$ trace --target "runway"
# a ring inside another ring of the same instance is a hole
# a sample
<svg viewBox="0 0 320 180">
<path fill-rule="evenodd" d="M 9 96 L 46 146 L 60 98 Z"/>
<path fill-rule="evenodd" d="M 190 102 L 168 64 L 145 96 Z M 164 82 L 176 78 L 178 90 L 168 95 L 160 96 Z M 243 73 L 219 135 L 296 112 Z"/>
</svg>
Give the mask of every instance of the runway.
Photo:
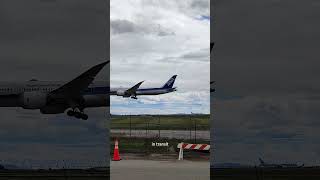
<svg viewBox="0 0 320 180">
<path fill-rule="evenodd" d="M 125 179 L 136 180 L 146 179 L 159 180 L 207 180 L 210 178 L 210 161 L 189 161 L 185 160 L 181 161 L 176 160 L 168 161 L 141 160 L 123 160 L 121 161 L 111 161 L 110 175 L 112 180 L 121 180 Z"/>
<path fill-rule="evenodd" d="M 104 180 L 109 179 L 109 168 L 102 170 L 83 170 L 79 169 L 53 170 L 0 170 L 0 180 L 42 180 L 46 179 L 59 180 L 67 180 L 65 179 L 72 180 Z"/>
</svg>

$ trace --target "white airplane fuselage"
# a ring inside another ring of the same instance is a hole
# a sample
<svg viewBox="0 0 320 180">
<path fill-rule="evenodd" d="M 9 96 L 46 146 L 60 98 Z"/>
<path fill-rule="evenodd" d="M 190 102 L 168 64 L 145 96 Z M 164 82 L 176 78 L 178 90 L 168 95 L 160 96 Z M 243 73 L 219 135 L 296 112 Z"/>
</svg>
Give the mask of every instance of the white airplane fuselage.
<svg viewBox="0 0 320 180">
<path fill-rule="evenodd" d="M 139 88 L 140 86 L 144 81 L 139 82 L 139 83 L 134 86 L 130 88 L 111 88 L 110 91 L 110 95 L 115 95 L 125 97 L 130 97 L 136 99 L 137 99 L 137 96 L 146 95 L 157 95 L 164 94 L 176 91 L 176 87 L 173 87 L 177 75 L 173 75 L 163 86 L 156 88 Z"/>
<path fill-rule="evenodd" d="M 158 95 L 176 91 L 176 89 L 173 85 L 177 75 L 172 76 L 161 88 L 151 88 L 139 89 L 139 87 L 143 81 L 130 88 L 115 88 L 110 91 L 109 83 L 105 81 L 93 81 L 94 78 L 99 72 L 108 62 L 105 62 L 94 66 L 76 78 L 69 82 L 55 81 L 42 81 L 32 80 L 25 82 L 0 82 L 0 107 L 21 107 L 25 109 L 39 109 L 42 114 L 55 114 L 64 113 L 67 109 L 71 109 L 67 113 L 68 116 L 72 116 L 86 120 L 88 119 L 88 115 L 85 114 L 83 110 L 86 108 L 95 107 L 105 107 L 110 105 L 110 95 L 115 95 L 125 97 L 129 97 L 137 99 L 136 95 Z"/>
<path fill-rule="evenodd" d="M 140 95 L 138 96 L 145 95 L 157 95 L 164 94 L 172 92 L 176 90 L 176 88 L 145 88 L 141 89 L 137 89 L 136 91 L 136 95 Z M 119 91 L 120 92 L 127 90 L 129 88 L 111 88 L 110 91 L 110 95 L 119 95 Z"/>
<path fill-rule="evenodd" d="M 47 104 L 47 95 L 52 91 L 60 87 L 65 84 L 65 82 L 55 81 L 50 82 L 48 81 L 40 81 L 33 80 L 25 82 L 0 82 L 0 107 L 21 107 L 27 109 L 40 109 L 42 113 L 47 114 L 51 114 L 62 113 L 68 108 L 69 104 L 65 101 L 66 100 L 56 103 L 60 105 L 51 106 Z M 98 81 L 90 84 L 88 88 L 84 91 L 81 94 L 84 100 L 84 108 L 91 107 L 104 107 L 109 105 L 109 87 L 107 82 Z"/>
</svg>

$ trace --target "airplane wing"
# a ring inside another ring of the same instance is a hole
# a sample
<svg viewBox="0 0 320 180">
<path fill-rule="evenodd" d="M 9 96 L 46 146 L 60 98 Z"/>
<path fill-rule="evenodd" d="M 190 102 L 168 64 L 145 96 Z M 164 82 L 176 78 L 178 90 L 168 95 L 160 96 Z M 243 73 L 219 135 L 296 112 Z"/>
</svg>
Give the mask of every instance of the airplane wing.
<svg viewBox="0 0 320 180">
<path fill-rule="evenodd" d="M 102 63 L 95 66 L 91 68 L 82 74 L 71 81 L 60 87 L 50 92 L 50 94 L 58 94 L 72 97 L 79 96 L 83 90 L 85 90 L 90 84 L 94 79 L 97 74 L 101 71 L 104 66 L 110 62 L 111 61 L 107 61 L 107 62 Z"/>
<path fill-rule="evenodd" d="M 137 90 L 144 81 L 142 81 L 132 87 L 130 89 L 126 90 L 126 94 L 133 95 L 135 95 Z"/>
</svg>

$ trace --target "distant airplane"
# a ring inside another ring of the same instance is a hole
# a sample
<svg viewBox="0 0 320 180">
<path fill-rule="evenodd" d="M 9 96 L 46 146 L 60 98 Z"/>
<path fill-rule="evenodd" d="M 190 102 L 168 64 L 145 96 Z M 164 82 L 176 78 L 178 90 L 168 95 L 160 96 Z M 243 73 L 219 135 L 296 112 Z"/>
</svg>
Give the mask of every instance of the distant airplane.
<svg viewBox="0 0 320 180">
<path fill-rule="evenodd" d="M 260 157 L 259 159 L 260 163 L 260 167 L 271 168 L 297 168 L 305 166 L 303 165 L 305 164 L 300 165 L 296 164 L 273 164 L 265 163 Z"/>
<path fill-rule="evenodd" d="M 210 44 L 210 51 L 211 53 L 214 46 L 214 42 L 213 42 L 211 43 Z"/>
<path fill-rule="evenodd" d="M 134 99 L 137 99 L 137 96 L 146 95 L 157 95 L 164 94 L 176 91 L 177 90 L 176 87 L 173 87 L 177 75 L 173 75 L 162 87 L 154 88 L 145 88 L 141 89 L 139 88 L 140 86 L 144 81 L 142 81 L 130 88 L 111 88 L 110 91 L 110 95 L 114 95 L 121 96 L 125 98 L 129 98 L 130 97 Z"/>
<path fill-rule="evenodd" d="M 215 92 L 215 88 L 212 88 L 210 87 L 210 92 Z M 210 81 L 210 86 L 215 83 L 215 81 L 211 82 Z"/>
<path fill-rule="evenodd" d="M 211 44 L 210 42 L 210 51 L 211 53 L 214 45 L 213 41 Z M 215 88 L 212 88 L 210 87 L 210 92 L 215 92 Z M 211 81 L 213 82 L 210 82 L 210 86 L 214 83 L 215 83 L 215 81 Z"/>
<path fill-rule="evenodd" d="M 109 106 L 109 86 L 107 82 L 100 82 L 92 83 L 95 77 L 109 61 L 107 61 L 91 68 L 68 83 L 60 82 L 56 82 L 40 81 L 33 79 L 29 81 L 20 83 L 8 82 L 0 82 L 0 107 L 21 107 L 25 109 L 40 109 L 40 112 L 44 114 L 53 114 L 64 113 L 66 109 L 72 108 L 68 110 L 67 115 L 87 120 L 89 116 L 84 113 L 84 109 L 90 107 L 100 107 Z"/>
</svg>

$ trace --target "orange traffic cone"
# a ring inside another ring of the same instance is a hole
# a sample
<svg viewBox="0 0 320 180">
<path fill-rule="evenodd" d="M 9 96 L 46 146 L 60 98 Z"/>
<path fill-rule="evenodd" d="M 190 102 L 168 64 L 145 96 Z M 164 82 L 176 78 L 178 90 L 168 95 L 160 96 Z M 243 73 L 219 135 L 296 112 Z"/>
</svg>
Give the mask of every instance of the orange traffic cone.
<svg viewBox="0 0 320 180">
<path fill-rule="evenodd" d="M 114 152 L 113 157 L 113 161 L 120 161 L 121 160 L 120 157 L 119 152 L 118 141 L 116 138 L 115 143 Z"/>
</svg>

